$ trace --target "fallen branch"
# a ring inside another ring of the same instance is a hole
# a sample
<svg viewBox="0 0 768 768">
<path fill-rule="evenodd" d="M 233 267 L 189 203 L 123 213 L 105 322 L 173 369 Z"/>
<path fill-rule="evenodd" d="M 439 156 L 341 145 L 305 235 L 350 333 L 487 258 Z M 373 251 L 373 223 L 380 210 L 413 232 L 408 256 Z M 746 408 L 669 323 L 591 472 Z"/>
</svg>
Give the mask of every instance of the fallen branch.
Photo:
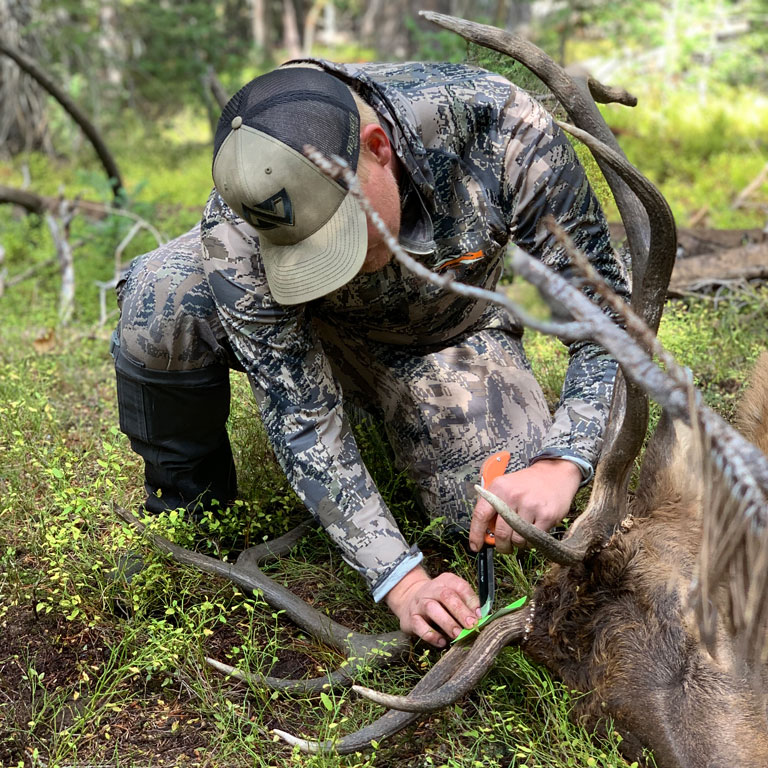
<svg viewBox="0 0 768 768">
<path fill-rule="evenodd" d="M 75 280 L 73 251 L 69 239 L 70 227 L 76 212 L 76 208 L 71 202 L 62 199 L 59 209 L 59 220 L 51 213 L 45 212 L 45 219 L 51 233 L 55 246 L 60 268 L 61 282 L 59 306 L 59 320 L 62 325 L 68 324 L 74 312 Z"/>
<path fill-rule="evenodd" d="M 10 288 L 36 275 L 37 273 L 56 265 L 58 261 L 58 257 L 54 257 L 45 261 L 30 267 L 29 267 L 20 273 L 6 279 L 6 288 Z"/>
<path fill-rule="evenodd" d="M 757 175 L 736 197 L 732 203 L 731 208 L 736 209 L 743 207 L 748 198 L 752 196 L 768 178 L 768 162 L 765 165 Z"/>
<path fill-rule="evenodd" d="M 157 230 L 151 224 L 136 216 L 135 222 L 126 235 L 117 246 L 114 256 L 114 271 L 113 278 L 108 281 L 93 281 L 99 290 L 99 298 L 100 312 L 99 327 L 103 327 L 111 315 L 107 310 L 106 298 L 107 292 L 113 290 L 117 285 L 123 272 L 122 257 L 125 250 L 137 233 L 143 229 L 147 229 L 155 236 L 158 246 L 162 245 L 165 241 Z"/>
<path fill-rule="evenodd" d="M 669 295 L 677 296 L 714 286 L 752 279 L 768 279 L 768 243 L 762 243 L 706 254 L 676 261 L 669 286 Z"/>
<path fill-rule="evenodd" d="M 225 88 L 219 79 L 215 70 L 209 66 L 204 76 L 204 81 L 205 85 L 210 92 L 219 108 L 223 110 L 229 100 L 229 97 Z"/>
<path fill-rule="evenodd" d="M 6 203 L 17 205 L 24 208 L 31 213 L 42 215 L 47 211 L 56 213 L 62 197 L 46 196 L 37 194 L 24 189 L 0 185 L 0 204 Z M 101 220 L 111 215 L 118 216 L 141 222 L 147 230 L 151 232 L 159 244 L 167 242 L 167 238 L 150 223 L 134 212 L 123 208 L 116 208 L 104 203 L 77 198 L 70 201 L 76 208 L 77 212 L 93 219 Z"/>
<path fill-rule="evenodd" d="M 95 127 L 85 114 L 72 100 L 32 58 L 4 42 L 0 38 L 0 52 L 10 57 L 25 72 L 43 87 L 70 115 L 82 130 L 92 145 L 108 177 L 114 196 L 118 197 L 123 188 L 121 176 L 117 165 L 108 148 Z"/>
</svg>

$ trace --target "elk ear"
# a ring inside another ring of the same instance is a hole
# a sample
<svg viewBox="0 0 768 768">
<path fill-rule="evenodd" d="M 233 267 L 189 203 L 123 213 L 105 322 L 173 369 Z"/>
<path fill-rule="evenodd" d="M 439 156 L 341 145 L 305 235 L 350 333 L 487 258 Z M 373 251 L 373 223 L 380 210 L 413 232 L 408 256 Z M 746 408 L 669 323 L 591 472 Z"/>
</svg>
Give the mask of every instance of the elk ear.
<svg viewBox="0 0 768 768">
<path fill-rule="evenodd" d="M 692 430 L 680 421 L 671 419 L 665 410 L 648 444 L 643 461 L 640 478 L 636 492 L 633 513 L 637 516 L 644 516 L 663 505 L 671 503 L 686 503 L 694 501 L 701 496 L 701 461 L 697 453 Z"/>
<path fill-rule="evenodd" d="M 764 352 L 759 356 L 752 373 L 749 385 L 742 397 L 736 416 L 736 425 L 743 436 L 757 446 L 768 457 L 768 352 Z"/>
</svg>

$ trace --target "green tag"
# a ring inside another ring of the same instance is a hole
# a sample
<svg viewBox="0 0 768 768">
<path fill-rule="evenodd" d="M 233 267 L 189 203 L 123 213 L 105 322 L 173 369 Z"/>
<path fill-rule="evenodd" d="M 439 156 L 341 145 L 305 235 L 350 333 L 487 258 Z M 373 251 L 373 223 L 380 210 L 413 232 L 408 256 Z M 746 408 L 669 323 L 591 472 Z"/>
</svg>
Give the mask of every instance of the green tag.
<svg viewBox="0 0 768 768">
<path fill-rule="evenodd" d="M 493 613 L 480 619 L 474 627 L 463 629 L 457 637 L 451 643 L 459 642 L 474 634 L 484 627 L 485 625 L 498 618 L 521 608 L 527 602 L 527 596 L 523 597 L 513 602 Z"/>
</svg>

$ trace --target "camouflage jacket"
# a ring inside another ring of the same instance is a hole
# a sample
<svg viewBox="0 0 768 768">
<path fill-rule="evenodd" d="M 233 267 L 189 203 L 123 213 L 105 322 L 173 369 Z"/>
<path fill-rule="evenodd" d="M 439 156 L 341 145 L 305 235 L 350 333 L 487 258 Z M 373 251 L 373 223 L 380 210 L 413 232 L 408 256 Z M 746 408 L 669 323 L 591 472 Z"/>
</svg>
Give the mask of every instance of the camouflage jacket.
<svg viewBox="0 0 768 768">
<path fill-rule="evenodd" d="M 494 305 L 465 298 L 427 284 L 393 262 L 379 273 L 360 274 L 340 289 L 307 305 L 282 306 L 271 297 L 260 259 L 257 231 L 231 211 L 214 190 L 206 207 L 201 227 L 205 268 L 227 334 L 248 375 L 277 458 L 296 491 L 339 546 L 346 561 L 366 578 L 377 600 L 422 558 L 404 539 L 363 464 L 341 406 L 341 395 L 311 320 L 312 316 L 377 342 L 423 348 L 443 344 L 481 328 L 505 328 L 521 334 L 519 322 Z M 610 245 L 606 221 L 570 144 L 538 102 L 500 76 L 467 65 L 421 63 L 341 65 L 312 60 L 351 85 L 376 110 L 410 179 L 402 186 L 403 218 L 401 245 L 425 265 L 439 272 L 451 270 L 457 280 L 493 290 L 502 272 L 505 247 L 510 240 L 557 271 L 567 269 L 565 259 L 542 221 L 552 214 L 618 293 L 627 296 L 627 273 Z M 600 449 L 616 366 L 596 344 L 577 343 L 570 346 L 570 361 L 559 406 L 539 457 L 563 457 L 576 462 L 588 480 Z"/>
</svg>

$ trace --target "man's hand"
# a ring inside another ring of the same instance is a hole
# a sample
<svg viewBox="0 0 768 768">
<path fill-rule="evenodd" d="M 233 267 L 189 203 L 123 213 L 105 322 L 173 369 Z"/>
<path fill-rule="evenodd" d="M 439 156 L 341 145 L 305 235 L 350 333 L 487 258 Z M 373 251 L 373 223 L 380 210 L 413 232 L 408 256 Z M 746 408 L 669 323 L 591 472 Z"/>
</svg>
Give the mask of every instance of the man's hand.
<svg viewBox="0 0 768 768">
<path fill-rule="evenodd" d="M 571 503 L 582 480 L 581 471 L 573 462 L 561 459 L 542 459 L 529 467 L 500 477 L 490 484 L 488 490 L 503 500 L 522 518 L 545 532 L 562 521 L 569 511 Z M 469 541 L 471 549 L 477 552 L 482 548 L 487 525 L 497 514 L 485 499 L 478 499 L 471 522 Z M 495 538 L 497 552 L 508 554 L 515 547 L 525 546 L 525 541 L 508 526 L 501 517 L 496 517 Z"/>
<path fill-rule="evenodd" d="M 407 633 L 416 635 L 426 642 L 438 647 L 446 647 L 446 637 L 454 639 L 462 629 L 474 626 L 480 615 L 480 601 L 472 588 L 465 580 L 451 573 L 443 573 L 433 579 L 419 566 L 407 574 L 386 596 L 385 601 L 394 614 L 399 618 L 401 630 Z"/>
</svg>

